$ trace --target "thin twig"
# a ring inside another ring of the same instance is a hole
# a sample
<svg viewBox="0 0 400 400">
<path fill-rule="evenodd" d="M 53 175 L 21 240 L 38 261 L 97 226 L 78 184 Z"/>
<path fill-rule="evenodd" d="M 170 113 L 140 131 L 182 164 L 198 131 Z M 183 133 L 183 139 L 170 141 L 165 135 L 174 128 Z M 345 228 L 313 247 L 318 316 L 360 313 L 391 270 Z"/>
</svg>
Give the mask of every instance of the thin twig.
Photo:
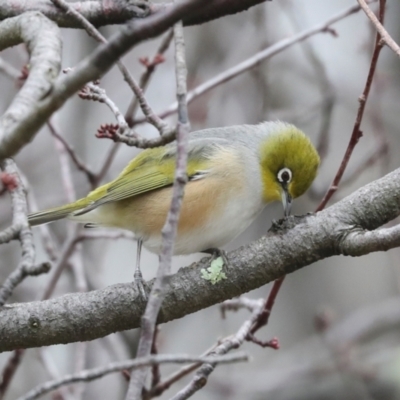
<svg viewBox="0 0 400 400">
<path fill-rule="evenodd" d="M 166 390 L 174 383 L 180 380 L 185 376 L 197 369 L 203 364 L 199 362 L 182 367 L 177 371 L 173 373 L 165 379 L 161 381 L 155 386 L 150 389 L 144 396 L 144 400 L 148 400 L 154 397 L 159 396 Z M 203 357 L 210 355 L 217 345 L 213 345 L 200 356 Z"/>
<path fill-rule="evenodd" d="M 344 178 L 341 182 L 341 188 L 345 187 L 351 183 L 370 167 L 372 166 L 388 152 L 388 143 L 382 142 L 375 151 L 370 154 L 353 170 L 351 174 Z"/>
<path fill-rule="evenodd" d="M 322 98 L 319 102 L 321 113 L 321 119 L 319 131 L 317 137 L 317 150 L 322 162 L 325 160 L 329 144 L 329 136 L 335 100 L 335 90 L 327 74 L 326 68 L 311 42 L 305 41 L 301 47 L 302 47 L 304 53 L 309 60 L 311 65 L 314 69 L 313 78 L 319 88 Z M 281 2 L 287 14 L 291 20 L 295 28 L 299 31 L 302 27 L 301 21 L 305 21 L 305 16 L 301 12 L 300 7 L 296 7 L 294 2 L 287 3 L 285 2 Z"/>
<path fill-rule="evenodd" d="M 159 364 L 156 364 L 152 366 L 151 371 L 152 374 L 150 387 L 151 389 L 155 387 L 160 382 L 161 378 L 161 374 Z M 154 334 L 154 336 L 151 350 L 151 354 L 156 355 L 160 352 L 158 352 L 157 340 L 159 332 L 159 327 L 156 327 Z"/>
<path fill-rule="evenodd" d="M 73 148 L 65 139 L 55 128 L 52 120 L 48 120 L 47 124 L 51 134 L 61 143 L 65 150 L 68 154 L 78 170 L 84 172 L 89 182 L 93 185 L 97 176 L 94 173 L 79 157 Z"/>
<path fill-rule="evenodd" d="M 264 305 L 264 301 L 261 299 L 257 301 L 244 298 L 237 299 L 229 300 L 225 303 L 232 305 L 245 307 L 251 310 L 252 313 L 250 318 L 243 323 L 235 335 L 224 339 L 220 343 L 211 354 L 218 356 L 225 354 L 232 350 L 240 347 L 246 339 L 250 332 L 253 325 L 259 317 Z M 216 363 L 211 362 L 202 365 L 190 383 L 177 393 L 171 400 L 186 400 L 199 390 L 204 387 L 207 382 L 208 376 L 215 370 Z"/>
<path fill-rule="evenodd" d="M 274 282 L 266 302 L 265 303 L 262 311 L 259 317 L 254 324 L 251 329 L 250 334 L 252 335 L 263 326 L 268 325 L 270 315 L 277 296 L 285 278 L 285 276 L 281 277 L 283 278 L 278 279 Z"/>
<path fill-rule="evenodd" d="M 386 30 L 383 25 L 383 19 L 379 18 L 379 20 L 368 6 L 366 0 L 357 0 L 359 4 L 368 17 L 372 22 L 376 28 L 379 34 L 380 40 L 381 38 L 388 47 L 390 47 L 400 58 L 400 47 L 393 39 Z"/>
<path fill-rule="evenodd" d="M 68 158 L 68 153 L 65 146 L 63 144 L 58 138 L 63 136 L 58 132 L 58 129 L 54 120 L 50 119 L 47 124 L 54 137 L 54 142 L 55 150 L 57 151 L 60 168 L 61 181 L 63 186 L 67 202 L 70 203 L 74 202 L 76 199 L 76 194 L 71 171 Z"/>
<path fill-rule="evenodd" d="M 189 104 L 198 97 L 206 93 L 210 90 L 257 66 L 263 61 L 272 57 L 293 45 L 307 39 L 316 34 L 323 32 L 331 33 L 330 26 L 335 23 L 357 12 L 362 8 L 356 5 L 345 9 L 322 23 L 318 24 L 312 28 L 303 31 L 298 34 L 286 39 L 284 39 L 273 45 L 257 53 L 251 57 L 231 68 L 221 73 L 193 89 L 187 93 L 187 103 Z M 179 103 L 175 102 L 166 109 L 158 114 L 161 119 L 177 112 Z M 144 118 L 139 118 L 134 121 L 137 124 L 145 122 Z"/>
<path fill-rule="evenodd" d="M 366 102 L 370 89 L 380 51 L 382 47 L 379 34 L 378 34 L 375 41 L 375 46 L 372 58 L 365 88 L 363 93 L 359 100 L 360 104 L 357 115 L 356 120 L 347 150 L 333 182 L 330 188 L 316 210 L 319 211 L 323 209 L 337 188 L 345 169 L 352 154 L 354 148 L 362 134 L 360 127 Z M 265 304 L 264 315 L 254 327 L 255 330 L 262 326 L 267 324 L 268 322 L 272 307 L 286 276 L 283 277 L 275 281 L 272 288 L 269 296 Z M 383 23 L 385 8 L 385 4 L 386 0 L 380 0 L 380 19 Z M 254 337 L 254 331 L 249 336 L 250 340 L 257 342 Z"/>
<path fill-rule="evenodd" d="M 75 247 L 78 242 L 76 239 L 78 236 L 81 228 L 77 223 L 69 233 L 68 237 L 65 242 L 53 271 L 51 278 L 47 285 L 41 298 L 41 300 L 45 300 L 50 298 L 53 292 L 60 277 L 62 272 L 66 266 L 68 261 L 74 252 L 75 251 Z"/>
<path fill-rule="evenodd" d="M 89 240 L 106 239 L 110 239 L 114 240 L 119 239 L 136 240 L 132 232 L 126 231 L 115 231 L 103 230 L 99 229 L 99 230 L 87 232 L 88 231 L 81 231 L 79 235 L 77 235 L 75 239 L 78 243 L 78 241 Z"/>
<path fill-rule="evenodd" d="M 13 214 L 12 226 L 15 229 L 10 229 L 3 235 L 9 240 L 11 234 L 17 236 L 21 243 L 22 255 L 22 259 L 17 267 L 6 279 L 0 288 L 0 307 L 4 305 L 9 297 L 12 295 L 13 291 L 26 277 L 38 275 L 49 272 L 51 265 L 47 262 L 35 265 L 35 250 L 33 240 L 33 236 L 27 218 L 28 212 L 25 191 L 16 166 L 14 162 L 10 159 L 6 159 L 1 164 L 1 168 L 3 172 L 1 179 L 11 194 Z"/>
<path fill-rule="evenodd" d="M 13 351 L 8 360 L 5 366 L 1 375 L 0 384 L 0 400 L 3 399 L 15 373 L 18 367 L 25 352 L 25 349 L 18 349 Z"/>
<path fill-rule="evenodd" d="M 42 348 L 44 347 L 38 349 L 39 356 L 40 360 L 50 379 L 55 380 L 60 379 L 60 374 L 57 367 L 56 363 L 51 357 L 49 353 L 49 348 Z M 72 393 L 67 388 L 61 387 L 53 394 L 53 399 L 62 400 L 76 400 Z"/>
<path fill-rule="evenodd" d="M 134 370 L 157 364 L 174 363 L 180 364 L 198 362 L 212 362 L 218 364 L 226 364 L 236 362 L 248 361 L 248 357 L 243 352 L 238 354 L 209 357 L 197 357 L 177 354 L 169 355 L 165 355 L 149 356 L 145 358 L 139 358 L 111 363 L 106 366 L 82 371 L 79 373 L 71 375 L 67 375 L 57 380 L 50 381 L 38 386 L 19 398 L 17 400 L 32 400 L 57 388 L 78 382 L 88 382 L 102 377 L 108 374 L 124 370 Z"/>
<path fill-rule="evenodd" d="M 144 94 L 152 76 L 157 66 L 164 60 L 163 55 L 168 49 L 173 37 L 173 30 L 169 31 L 162 41 L 153 58 L 151 62 L 142 62 L 146 68 L 139 80 L 139 86 Z M 132 126 L 134 116 L 135 116 L 139 103 L 138 98 L 134 97 L 129 105 L 127 110 L 125 114 L 125 118 L 129 125 Z"/>
<path fill-rule="evenodd" d="M 38 227 L 38 229 L 43 246 L 51 262 L 53 262 L 57 260 L 59 252 L 59 247 L 47 224 L 43 224 Z M 35 212 L 39 211 L 37 204 L 36 198 L 30 185 L 26 177 L 20 171 L 21 180 L 22 180 L 27 192 L 27 201 L 31 212 Z"/>
<path fill-rule="evenodd" d="M 122 61 L 118 60 L 116 64 L 120 70 L 124 78 L 138 99 L 141 108 L 148 122 L 149 122 L 158 129 L 161 135 L 165 132 L 170 130 L 167 124 L 154 113 L 144 96 L 142 91 Z M 50 0 L 56 5 L 69 14 L 74 16 L 88 33 L 88 34 L 101 43 L 107 43 L 107 41 L 103 35 L 80 13 L 64 0 Z"/>
<path fill-rule="evenodd" d="M 376 67 L 380 52 L 383 46 L 379 32 L 376 36 L 374 49 L 366 82 L 363 93 L 359 98 L 359 107 L 353 129 L 348 146 L 339 168 L 329 188 L 324 197 L 315 211 L 320 211 L 325 207 L 329 200 L 336 191 L 355 147 L 362 135 L 360 128 L 366 104 L 376 69 Z M 380 0 L 379 19 L 383 24 L 384 18 L 386 0 Z"/>
<path fill-rule="evenodd" d="M 83 263 L 82 248 L 82 244 L 80 243 L 75 247 L 75 251 L 70 259 L 69 263 L 71 267 L 73 274 L 77 291 L 82 293 L 88 291 L 88 285 L 85 272 Z M 75 353 L 74 372 L 79 373 L 85 369 L 87 356 L 88 346 L 88 342 L 79 342 L 75 344 Z M 86 389 L 86 385 L 82 384 L 78 384 L 73 386 L 74 399 L 77 400 L 83 399 L 82 398 Z"/>
<path fill-rule="evenodd" d="M 142 318 L 141 331 L 137 354 L 138 357 L 144 357 L 150 354 L 155 328 L 157 317 L 163 300 L 165 296 L 164 289 L 168 281 L 167 277 L 170 272 L 174 243 L 177 232 L 178 223 L 184 190 L 187 180 L 186 168 L 187 162 L 187 156 L 189 124 L 186 100 L 186 80 L 187 74 L 182 24 L 180 22 L 174 25 L 175 51 L 175 65 L 177 88 L 177 96 L 179 107 L 179 114 L 177 130 L 177 143 L 176 166 L 171 205 L 165 224 L 162 230 L 162 249 L 160 255 L 160 262 L 156 279 L 152 288 L 145 312 Z M 126 400 L 139 400 L 141 396 L 147 374 L 147 368 L 135 371 L 132 373 Z"/>
</svg>

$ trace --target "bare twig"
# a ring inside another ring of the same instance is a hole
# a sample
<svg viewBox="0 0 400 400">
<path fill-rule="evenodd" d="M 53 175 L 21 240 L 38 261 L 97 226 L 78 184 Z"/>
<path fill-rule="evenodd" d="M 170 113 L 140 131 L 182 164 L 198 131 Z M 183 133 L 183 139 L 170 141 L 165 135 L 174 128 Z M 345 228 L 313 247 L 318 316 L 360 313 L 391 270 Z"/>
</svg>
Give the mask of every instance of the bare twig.
<svg viewBox="0 0 400 400">
<path fill-rule="evenodd" d="M 53 135 L 54 139 L 55 150 L 57 151 L 60 168 L 61 181 L 63 185 L 66 198 L 67 202 L 70 203 L 76 200 L 76 194 L 71 171 L 68 158 L 68 153 L 63 143 L 57 138 L 63 136 L 58 133 L 56 128 L 56 124 L 54 120 L 50 119 L 47 123 L 48 126 Z"/>
<path fill-rule="evenodd" d="M 107 129 L 104 131 L 99 131 L 96 136 L 100 138 L 106 138 L 114 140 L 114 141 L 123 143 L 129 146 L 132 146 L 143 149 L 157 147 L 162 146 L 171 142 L 176 139 L 176 131 L 173 129 L 166 132 L 158 137 L 149 139 L 130 133 L 131 136 L 120 134 L 117 129 L 111 132 Z"/>
<path fill-rule="evenodd" d="M 189 124 L 186 101 L 186 78 L 187 74 L 182 24 L 179 22 L 174 27 L 175 49 L 175 63 L 177 90 L 177 97 L 179 105 L 179 116 L 177 130 L 177 143 L 176 166 L 171 205 L 165 224 L 162 230 L 162 249 L 160 255 L 160 264 L 157 272 L 157 276 L 151 291 L 145 312 L 142 318 L 141 333 L 137 354 L 140 358 L 150 355 L 152 341 L 154 336 L 155 326 L 158 314 L 165 295 L 164 290 L 167 283 L 167 277 L 170 272 L 175 238 L 176 237 L 181 205 L 183 198 L 184 189 L 187 181 L 187 176 L 186 172 Z M 141 369 L 133 373 L 131 377 L 129 388 L 126 398 L 128 400 L 139 400 L 144 386 L 147 373 L 147 369 Z"/>
<path fill-rule="evenodd" d="M 120 362 L 115 362 L 111 363 L 106 366 L 82 371 L 78 374 L 68 375 L 60 379 L 48 382 L 33 389 L 17 400 L 32 400 L 37 398 L 42 395 L 58 388 L 64 386 L 78 382 L 88 382 L 102 377 L 108 374 L 124 370 L 135 370 L 147 366 L 151 366 L 156 364 L 175 363 L 180 364 L 198 362 L 212 362 L 216 364 L 226 364 L 236 362 L 248 361 L 248 357 L 243 353 L 227 356 L 226 355 L 210 357 L 196 357 L 178 354 L 170 355 L 163 355 L 149 356 L 145 358 L 137 358 Z"/>
<path fill-rule="evenodd" d="M 39 348 L 38 351 L 41 363 L 49 376 L 50 380 L 57 380 L 61 377 L 57 367 L 56 363 L 51 357 L 49 353 L 49 348 Z M 53 398 L 60 400 L 75 400 L 75 398 L 71 392 L 66 387 L 61 387 L 54 393 Z"/>
<path fill-rule="evenodd" d="M 105 90 L 92 83 L 88 83 L 80 92 L 80 97 L 85 99 L 97 101 L 106 104 L 113 113 L 117 120 L 117 124 L 104 124 L 100 126 L 96 135 L 99 138 L 104 138 L 111 139 L 117 142 L 124 143 L 130 146 L 134 146 L 140 148 L 145 148 L 156 147 L 171 142 L 175 137 L 175 130 L 169 128 L 162 132 L 160 137 L 149 139 L 142 137 L 128 126 L 125 118 L 116 105 L 106 94 Z M 115 154 L 116 148 L 113 147 L 109 155 L 106 160 L 104 165 L 108 168 L 110 162 Z M 97 183 L 106 171 L 107 170 L 103 167 L 99 173 L 94 179 L 94 183 Z"/>
<path fill-rule="evenodd" d="M 363 93 L 359 100 L 360 104 L 356 120 L 351 138 L 343 160 L 330 188 L 315 211 L 319 211 L 323 209 L 333 194 L 337 189 L 339 183 L 350 158 L 354 148 L 362 134 L 360 127 L 366 102 L 370 89 L 380 51 L 382 47 L 379 35 L 377 35 L 375 42 L 375 46 L 373 54 L 365 88 Z M 275 281 L 265 305 L 264 313 L 254 328 L 256 331 L 260 327 L 268 323 L 269 316 L 276 297 L 280 289 L 285 278 L 284 276 L 276 281 Z M 385 9 L 385 0 L 380 0 L 380 20 L 383 21 Z M 396 235 L 391 232 L 389 233 L 386 238 L 390 237 L 396 243 Z M 254 341 L 254 330 L 251 333 L 250 339 Z"/>
<path fill-rule="evenodd" d="M 366 83 L 364 91 L 359 100 L 360 104 L 352 134 L 349 144 L 344 157 L 338 171 L 330 188 L 316 210 L 319 211 L 323 209 L 337 188 L 345 169 L 352 154 L 354 148 L 362 134 L 360 127 L 367 98 L 369 93 L 373 78 L 380 51 L 382 47 L 379 34 L 378 34 L 375 41 L 375 46 Z M 276 297 L 286 276 L 283 277 L 274 282 L 274 284 L 267 301 L 265 304 L 265 312 L 259 323 L 255 325 L 254 329 L 258 329 L 259 327 L 268 323 L 269 316 Z M 397 232 L 374 233 L 374 239 L 381 239 L 384 237 L 389 242 L 397 246 L 398 241 Z M 385 4 L 386 0 L 380 0 L 380 20 L 383 21 L 385 9 Z M 358 236 L 361 248 L 366 249 L 361 244 L 369 243 L 372 237 L 367 238 L 363 235 Z M 251 332 L 250 339 L 254 340 L 253 332 Z"/>
<path fill-rule="evenodd" d="M 53 292 L 60 277 L 62 272 L 66 266 L 69 259 L 75 251 L 75 247 L 78 242 L 76 238 L 77 238 L 81 227 L 77 224 L 71 230 L 64 244 L 56 264 L 49 282 L 46 287 L 41 299 L 45 300 L 50 298 Z"/>
<path fill-rule="evenodd" d="M 379 20 L 368 6 L 366 0 L 357 0 L 360 6 L 374 25 L 377 30 L 379 34 L 380 40 L 381 38 L 388 47 L 390 47 L 400 58 L 400 47 L 393 39 L 386 30 L 383 25 L 383 19 L 379 18 Z"/>
<path fill-rule="evenodd" d="M 48 120 L 47 124 L 52 135 L 61 143 L 65 150 L 68 154 L 78 170 L 82 171 L 86 176 L 89 182 L 93 185 L 95 181 L 96 177 L 94 173 L 79 157 L 76 152 L 73 148 L 66 140 L 62 135 L 58 133 L 53 124 L 52 120 Z"/>
<path fill-rule="evenodd" d="M 142 64 L 146 67 L 146 69 L 140 78 L 139 86 L 144 94 L 146 90 L 151 77 L 155 70 L 156 66 L 160 64 L 164 60 L 163 55 L 168 49 L 173 37 L 173 30 L 171 30 L 165 37 L 162 41 L 153 58 L 151 62 L 142 60 Z M 137 97 L 134 97 L 129 105 L 125 115 L 126 120 L 130 126 L 132 126 L 133 120 L 139 104 Z"/>
<path fill-rule="evenodd" d="M 10 356 L 5 366 L 1 375 L 0 384 L 0 400 L 3 399 L 15 373 L 21 361 L 23 355 L 26 349 L 16 349 Z"/>
<path fill-rule="evenodd" d="M 44 249 L 48 256 L 51 261 L 56 261 L 58 257 L 58 253 L 59 249 L 54 237 L 51 233 L 48 225 L 42 223 L 38 228 Z M 22 180 L 27 192 L 27 199 L 29 207 L 31 212 L 35 212 L 39 211 L 37 204 L 37 202 L 32 189 L 29 184 L 27 179 L 20 171 L 21 180 Z"/>
<path fill-rule="evenodd" d="M 133 240 L 135 239 L 133 233 L 132 233 L 128 231 L 115 231 L 103 230 L 99 229 L 99 230 L 87 232 L 85 231 L 81 231 L 79 235 L 74 239 L 77 241 L 87 240 L 106 239 L 111 239 L 113 240 L 118 239 L 122 239 Z"/>
<path fill-rule="evenodd" d="M 108 107 L 114 115 L 116 119 L 122 134 L 129 129 L 128 125 L 123 115 L 117 106 L 106 93 L 105 89 L 101 88 L 98 84 L 91 82 L 85 85 L 79 93 L 79 95 L 82 99 L 96 101 L 103 103 L 108 106 Z"/>
<path fill-rule="evenodd" d="M 142 91 L 122 61 L 118 60 L 116 64 L 120 70 L 125 80 L 133 91 L 148 122 L 149 122 L 159 130 L 160 134 L 170 130 L 167 124 L 158 117 L 152 110 L 144 96 Z M 102 43 L 107 43 L 107 41 L 103 35 L 80 13 L 64 0 L 50 0 L 55 4 L 61 8 L 66 12 L 69 13 L 75 17 L 88 33 L 91 36 L 96 40 Z M 125 118 L 122 117 L 124 123 L 126 123 Z M 118 123 L 122 124 L 122 121 Z"/>
<path fill-rule="evenodd" d="M 161 374 L 159 364 L 156 364 L 152 366 L 151 371 L 151 376 L 152 374 L 150 387 L 151 389 L 158 385 L 161 379 Z M 151 354 L 156 355 L 160 352 L 158 352 L 157 340 L 159 332 L 159 328 L 157 326 L 154 333 L 153 343 L 152 344 Z"/>
<path fill-rule="evenodd" d="M 32 233 L 27 218 L 27 206 L 24 188 L 15 164 L 12 160 L 8 159 L 2 162 L 1 167 L 3 171 L 2 181 L 10 192 L 12 200 L 13 215 L 12 228 L 6 232 L 6 239 L 10 239 L 10 234 L 17 236 L 20 241 L 22 250 L 22 259 L 18 266 L 7 278 L 0 288 L 0 307 L 5 304 L 7 300 L 11 295 L 16 286 L 20 284 L 27 276 L 35 276 L 43 273 L 47 273 L 50 269 L 50 265 L 47 261 L 35 266 L 35 252 Z"/>
<path fill-rule="evenodd" d="M 359 11 L 361 7 L 356 5 L 347 8 L 324 22 L 302 32 L 287 39 L 284 39 L 273 45 L 261 51 L 244 61 L 212 78 L 187 93 L 187 103 L 189 104 L 198 97 L 206 93 L 210 90 L 257 66 L 263 61 L 272 57 L 293 45 L 307 39 L 315 34 L 327 32 L 330 33 L 330 26 L 335 23 Z M 175 102 L 166 109 L 158 114 L 161 119 L 177 112 L 179 103 Z M 137 124 L 145 122 L 144 118 L 139 118 L 134 121 Z"/>
<path fill-rule="evenodd" d="M 82 257 L 82 245 L 80 242 L 76 247 L 74 253 L 70 259 L 70 263 L 74 277 L 76 289 L 82 293 L 88 291 L 88 285 L 85 273 Z M 88 344 L 87 342 L 79 342 L 75 344 L 75 351 L 74 358 L 75 356 L 74 369 L 75 373 L 79 373 L 85 369 L 87 356 Z M 76 384 L 73 389 L 74 396 L 74 400 L 80 400 L 83 396 L 87 385 L 81 384 Z"/>
<path fill-rule="evenodd" d="M 115 157 L 120 146 L 120 143 L 117 142 L 112 144 L 99 171 L 96 176 L 96 181 L 97 183 L 101 182 L 107 173 Z"/>
<path fill-rule="evenodd" d="M 262 311 L 252 327 L 250 333 L 252 335 L 263 326 L 267 325 L 268 323 L 271 312 L 277 296 L 284 280 L 285 276 L 279 279 L 274 282 L 266 302 L 265 303 Z"/>
<path fill-rule="evenodd" d="M 260 314 L 264 306 L 264 301 L 261 299 L 257 301 L 244 298 L 229 300 L 225 302 L 227 306 L 244 307 L 252 311 L 251 317 L 243 323 L 237 333 L 234 335 L 224 339 L 221 342 L 210 355 L 220 356 L 240 347 L 250 333 L 253 325 L 259 317 Z M 195 375 L 191 382 L 187 385 L 174 396 L 173 396 L 171 400 L 183 400 L 187 399 L 206 385 L 208 377 L 215 369 L 216 363 L 211 362 L 203 364 Z"/>
<path fill-rule="evenodd" d="M 317 150 L 322 162 L 323 162 L 328 151 L 329 139 L 329 133 L 332 119 L 332 115 L 335 101 L 335 90 L 327 74 L 326 68 L 311 42 L 305 41 L 302 46 L 304 52 L 315 72 L 313 77 L 320 91 L 322 100 L 319 102 L 321 110 L 321 119 L 317 142 Z M 293 1 L 281 3 L 285 9 L 295 28 L 299 31 L 302 27 L 302 21 L 306 20 L 305 15 L 301 12 L 301 8 L 297 6 Z"/>
<path fill-rule="evenodd" d="M 3 125 L 0 119 L 0 159 L 7 158 L 14 154 L 33 137 L 39 128 L 46 122 L 50 115 L 62 106 L 66 100 L 83 87 L 86 83 L 97 79 L 111 68 L 115 61 L 131 48 L 144 40 L 157 36 L 164 32 L 183 17 L 214 0 L 184 0 L 162 12 L 155 14 L 143 21 L 138 21 L 129 24 L 112 37 L 107 44 L 103 44 L 78 64 L 71 73 L 59 77 L 53 85 L 51 90 L 45 97 L 41 97 L 39 101 L 29 101 L 29 109 L 24 109 L 23 117 L 14 119 L 14 123 L 10 125 Z M 0 31 L 3 24 L 8 21 L 2 21 L 0 25 Z M 15 140 L 21 136 L 24 140 Z M 18 43 L 19 37 L 14 41 Z M 47 29 L 45 34 L 49 36 Z M 2 44 L 0 39 L 0 49 Z M 30 73 L 28 81 L 32 74 Z"/>
<path fill-rule="evenodd" d="M 144 396 L 144 400 L 148 400 L 154 397 L 159 396 L 166 390 L 174 383 L 178 381 L 201 366 L 201 363 L 197 362 L 183 367 L 177 371 L 173 373 L 165 379 L 161 381 L 155 386 L 150 389 Z M 207 356 L 215 349 L 216 345 L 213 345 L 200 356 Z"/>
<path fill-rule="evenodd" d="M 351 137 L 346 151 L 339 168 L 329 188 L 324 197 L 315 211 L 321 211 L 326 205 L 329 200 L 336 191 L 355 147 L 362 135 L 360 128 L 366 104 L 372 83 L 374 76 L 379 55 L 383 45 L 382 45 L 380 33 L 378 33 L 375 40 L 375 45 L 366 82 L 363 93 L 359 98 L 359 106 Z M 383 22 L 384 18 L 386 0 L 380 0 L 379 20 Z"/>
<path fill-rule="evenodd" d="M 359 178 L 361 174 L 367 170 L 368 168 L 372 166 L 388 152 L 388 145 L 385 141 L 379 144 L 377 149 L 371 153 L 363 160 L 360 163 L 351 173 L 351 174 L 344 178 L 341 182 L 341 188 L 352 183 L 355 179 Z"/>
</svg>

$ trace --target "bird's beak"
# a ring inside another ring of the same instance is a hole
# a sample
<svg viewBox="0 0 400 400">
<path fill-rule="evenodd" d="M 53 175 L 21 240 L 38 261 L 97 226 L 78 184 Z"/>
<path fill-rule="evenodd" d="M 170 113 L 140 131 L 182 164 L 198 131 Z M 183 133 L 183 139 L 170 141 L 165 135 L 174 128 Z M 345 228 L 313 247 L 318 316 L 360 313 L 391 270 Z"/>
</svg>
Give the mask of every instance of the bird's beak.
<svg viewBox="0 0 400 400">
<path fill-rule="evenodd" d="M 292 198 L 288 191 L 287 187 L 283 187 L 281 197 L 284 210 L 284 216 L 287 217 L 290 215 L 291 208 L 292 202 Z"/>
</svg>

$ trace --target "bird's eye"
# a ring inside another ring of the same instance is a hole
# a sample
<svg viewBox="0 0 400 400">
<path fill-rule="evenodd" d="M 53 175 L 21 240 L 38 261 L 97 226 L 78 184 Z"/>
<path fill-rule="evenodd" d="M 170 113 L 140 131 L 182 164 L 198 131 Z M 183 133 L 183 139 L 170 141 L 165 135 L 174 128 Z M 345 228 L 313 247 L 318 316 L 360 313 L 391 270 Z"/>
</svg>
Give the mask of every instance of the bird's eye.
<svg viewBox="0 0 400 400">
<path fill-rule="evenodd" d="M 281 183 L 285 183 L 285 184 L 289 183 L 292 179 L 292 173 L 290 169 L 286 168 L 283 168 L 278 172 L 277 177 L 278 181 Z"/>
</svg>

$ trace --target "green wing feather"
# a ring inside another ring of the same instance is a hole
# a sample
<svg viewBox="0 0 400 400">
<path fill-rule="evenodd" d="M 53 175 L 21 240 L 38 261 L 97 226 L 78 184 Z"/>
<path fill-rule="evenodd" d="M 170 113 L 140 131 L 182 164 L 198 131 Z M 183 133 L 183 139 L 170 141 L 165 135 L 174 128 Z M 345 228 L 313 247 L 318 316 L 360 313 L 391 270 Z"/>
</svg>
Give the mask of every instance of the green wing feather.
<svg viewBox="0 0 400 400">
<path fill-rule="evenodd" d="M 64 218 L 71 214 L 78 216 L 86 213 L 105 203 L 118 201 L 164 187 L 172 185 L 174 177 L 176 149 L 175 145 L 166 147 L 145 150 L 132 160 L 116 179 L 96 189 L 83 198 L 73 203 L 32 214 L 28 218 L 31 225 L 36 225 Z M 197 172 L 206 170 L 210 155 L 215 151 L 216 147 L 213 143 L 205 145 L 200 140 L 197 144 L 195 140 L 191 145 L 188 156 L 189 160 L 187 171 L 189 177 L 193 176 Z"/>
</svg>

